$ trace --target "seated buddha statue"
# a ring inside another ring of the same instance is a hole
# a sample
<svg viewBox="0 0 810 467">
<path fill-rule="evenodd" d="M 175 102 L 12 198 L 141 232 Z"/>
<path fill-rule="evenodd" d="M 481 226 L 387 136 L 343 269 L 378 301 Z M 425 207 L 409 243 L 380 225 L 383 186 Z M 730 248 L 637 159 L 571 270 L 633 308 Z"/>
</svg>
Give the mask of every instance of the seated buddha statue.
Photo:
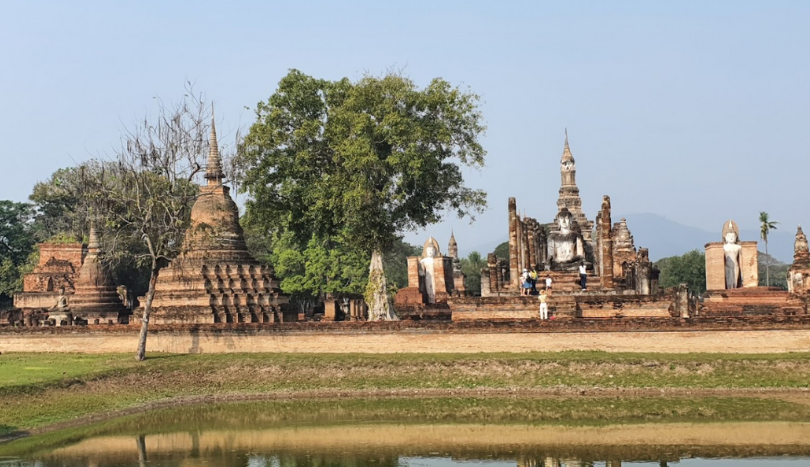
<svg viewBox="0 0 810 467">
<path fill-rule="evenodd" d="M 573 216 L 567 208 L 562 208 L 557 217 L 557 229 L 550 232 L 547 239 L 549 264 L 551 270 L 564 271 L 575 271 L 585 260 L 585 252 L 582 237 L 580 232 L 574 228 L 573 221 Z"/>
</svg>

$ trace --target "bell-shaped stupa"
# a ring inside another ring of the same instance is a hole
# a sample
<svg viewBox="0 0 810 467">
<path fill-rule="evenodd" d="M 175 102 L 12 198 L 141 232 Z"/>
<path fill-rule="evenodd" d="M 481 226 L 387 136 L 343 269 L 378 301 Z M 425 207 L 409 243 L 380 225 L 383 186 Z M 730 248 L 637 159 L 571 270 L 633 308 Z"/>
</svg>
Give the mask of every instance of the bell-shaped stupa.
<svg viewBox="0 0 810 467">
<path fill-rule="evenodd" d="M 229 194 L 230 188 L 222 184 L 224 176 L 218 148 L 215 125 L 212 121 L 209 155 L 205 174 L 206 184 L 200 187 L 200 193 L 191 211 L 191 224 L 186 233 L 180 255 L 166 268 L 160 272 L 152 308 L 151 322 L 160 324 L 181 323 L 269 322 L 280 319 L 280 306 L 290 300 L 282 293 L 270 267 L 255 260 L 247 250 L 237 206 Z"/>
<path fill-rule="evenodd" d="M 129 310 L 125 307 L 106 265 L 101 260 L 101 248 L 96 227 L 91 225 L 87 249 L 87 253 L 79 270 L 78 277 L 74 284 L 75 292 L 69 299 L 69 306 L 74 320 L 86 321 L 87 324 L 118 324 L 129 314 Z"/>
</svg>

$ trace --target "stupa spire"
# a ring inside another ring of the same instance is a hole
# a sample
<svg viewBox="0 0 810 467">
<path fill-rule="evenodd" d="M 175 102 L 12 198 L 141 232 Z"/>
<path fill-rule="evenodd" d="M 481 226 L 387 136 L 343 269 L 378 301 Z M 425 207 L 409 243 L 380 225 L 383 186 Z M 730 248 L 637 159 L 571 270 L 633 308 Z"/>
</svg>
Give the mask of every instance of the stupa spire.
<svg viewBox="0 0 810 467">
<path fill-rule="evenodd" d="M 565 137 L 564 148 L 561 160 L 561 163 L 569 162 L 573 163 L 574 159 L 569 146 L 567 127 L 565 130 Z"/>
<path fill-rule="evenodd" d="M 215 125 L 214 110 L 213 103 L 212 105 L 212 117 L 211 130 L 209 140 L 209 153 L 206 170 L 205 178 L 209 186 L 214 185 L 221 185 L 224 177 L 221 160 L 219 152 Z"/>
</svg>

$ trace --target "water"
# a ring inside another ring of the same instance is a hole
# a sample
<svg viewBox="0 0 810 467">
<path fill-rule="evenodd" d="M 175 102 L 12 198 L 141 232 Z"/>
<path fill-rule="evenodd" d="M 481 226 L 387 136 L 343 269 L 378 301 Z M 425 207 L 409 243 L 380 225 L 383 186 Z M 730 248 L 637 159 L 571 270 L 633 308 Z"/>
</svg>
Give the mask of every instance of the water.
<svg viewBox="0 0 810 467">
<path fill-rule="evenodd" d="M 72 467 L 77 466 L 109 467 L 116 466 L 190 467 L 201 466 L 280 467 L 613 467 L 631 463 L 635 466 L 728 467 L 810 467 L 810 421 L 749 420 L 716 422 L 679 420 L 653 423 L 642 420 L 604 421 L 560 419 L 537 422 L 538 418 L 498 412 L 499 400 L 487 400 L 484 411 L 471 411 L 470 407 L 480 407 L 480 401 L 447 401 L 453 406 L 456 417 L 425 410 L 419 400 L 344 403 L 325 401 L 303 403 L 257 402 L 177 408 L 146 413 L 0 445 L 0 466 Z M 432 407 L 440 401 L 425 404 Z"/>
</svg>

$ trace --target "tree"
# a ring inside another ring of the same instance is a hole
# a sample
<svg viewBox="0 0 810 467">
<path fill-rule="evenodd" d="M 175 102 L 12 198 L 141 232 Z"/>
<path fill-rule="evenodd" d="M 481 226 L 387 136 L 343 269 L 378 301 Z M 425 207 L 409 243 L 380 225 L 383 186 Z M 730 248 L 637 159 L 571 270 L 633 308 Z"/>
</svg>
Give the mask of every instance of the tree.
<svg viewBox="0 0 810 467">
<path fill-rule="evenodd" d="M 98 163 L 100 167 L 91 183 L 87 201 L 98 220 L 104 223 L 105 243 L 110 244 L 120 241 L 137 240 L 145 249 L 134 259 L 149 268 L 149 281 L 143 306 L 142 324 L 136 358 L 144 361 L 151 307 L 160 270 L 178 255 L 185 231 L 189 224 L 191 207 L 200 192 L 194 181 L 195 175 L 201 171 L 201 157 L 207 148 L 208 114 L 202 100 L 189 89 L 184 98 L 176 105 L 170 107 L 158 100 L 156 116 L 150 122 L 148 118 L 130 130 L 125 130 L 122 147 L 118 150 L 113 163 Z M 120 250 L 106 247 L 108 255 Z"/>
<path fill-rule="evenodd" d="M 467 257 L 460 260 L 462 273 L 466 276 L 465 285 L 467 292 L 476 295 L 480 295 L 481 289 L 481 271 L 486 265 L 486 260 L 482 258 L 479 252 L 473 251 Z"/>
<path fill-rule="evenodd" d="M 36 183 L 29 198 L 34 204 L 36 211 L 32 230 L 38 241 L 48 241 L 53 238 L 72 238 L 78 241 L 89 235 L 89 224 L 87 218 L 90 210 L 86 203 L 90 199 L 86 194 L 89 183 L 96 175 L 91 171 L 102 168 L 100 164 L 91 162 L 82 164 L 76 167 L 62 168 L 54 172 L 48 180 Z"/>
<path fill-rule="evenodd" d="M 21 284 L 22 274 L 20 269 L 26 262 L 29 256 L 34 251 L 34 241 L 31 231 L 31 222 L 34 212 L 31 204 L 15 202 L 3 199 L 0 203 L 0 294 L 10 300 L 14 293 L 21 290 Z"/>
<path fill-rule="evenodd" d="M 764 241 L 765 245 L 765 251 L 766 257 L 769 256 L 768 249 L 768 238 L 770 230 L 776 230 L 778 222 L 770 220 L 767 212 L 761 211 L 759 214 L 760 227 L 760 231 L 761 237 Z M 766 286 L 770 286 L 770 268 L 768 263 L 766 261 Z"/>
<path fill-rule="evenodd" d="M 342 234 L 352 246 L 371 253 L 368 285 L 365 293 L 370 319 L 395 319 L 387 285 L 382 258 L 401 232 L 417 229 L 439 221 L 446 211 L 453 211 L 462 217 L 481 211 L 485 205 L 485 192 L 465 187 L 460 166 L 483 167 L 485 152 L 477 140 L 484 129 L 477 106 L 478 96 L 455 88 L 442 79 L 434 79 L 425 89 L 418 89 L 412 81 L 392 72 L 381 77 L 366 76 L 354 83 L 346 79 L 331 81 L 314 78 L 292 69 L 268 101 L 258 103 L 256 120 L 245 140 L 246 171 L 243 186 L 252 196 L 246 204 L 248 216 L 268 231 L 289 230 L 303 242 L 314 234 L 320 239 Z"/>
<path fill-rule="evenodd" d="M 705 254 L 697 250 L 692 250 L 681 256 L 675 256 L 661 259 L 654 264 L 660 270 L 659 285 L 665 288 L 675 287 L 682 283 L 686 283 L 691 291 L 697 294 L 703 294 L 706 290 Z"/>
<path fill-rule="evenodd" d="M 509 242 L 507 241 L 500 244 L 494 249 L 493 253 L 500 259 L 505 259 L 508 263 L 509 259 Z"/>
</svg>

